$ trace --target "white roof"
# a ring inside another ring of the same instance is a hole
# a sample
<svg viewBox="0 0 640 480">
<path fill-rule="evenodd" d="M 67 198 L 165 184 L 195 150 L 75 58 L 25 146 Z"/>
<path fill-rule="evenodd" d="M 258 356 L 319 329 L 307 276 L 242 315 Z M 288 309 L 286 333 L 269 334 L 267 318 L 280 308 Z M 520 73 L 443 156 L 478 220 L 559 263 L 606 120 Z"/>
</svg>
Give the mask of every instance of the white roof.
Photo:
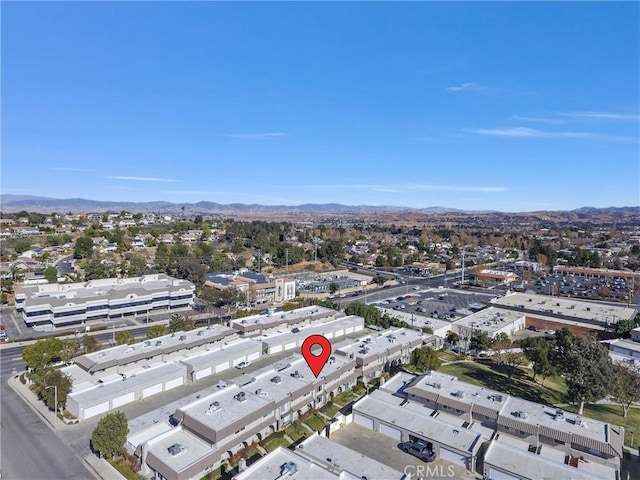
<svg viewBox="0 0 640 480">
<path fill-rule="evenodd" d="M 288 463 L 294 464 L 297 474 L 294 478 L 320 480 L 340 480 L 346 478 L 304 458 L 296 453 L 281 447 L 278 448 L 249 467 L 245 471 L 234 476 L 234 480 L 252 480 L 256 479 L 265 480 L 275 480 L 283 478 L 284 469 L 284 465 Z"/>
<path fill-rule="evenodd" d="M 537 312 L 541 314 L 558 314 L 577 319 L 592 320 L 603 322 L 617 323 L 617 321 L 632 318 L 634 313 L 634 309 L 623 306 L 614 306 L 609 304 L 590 301 L 578 300 L 561 297 L 555 297 L 539 294 L 513 293 L 492 301 L 493 304 L 498 306 L 502 305 L 514 307 L 520 307 L 525 310 Z"/>
<path fill-rule="evenodd" d="M 506 443 L 501 436 L 501 441 L 492 441 L 489 446 L 485 454 L 484 460 L 486 464 L 500 468 L 507 472 L 512 472 L 531 480 L 545 480 L 552 479 L 575 480 L 606 480 L 602 477 L 594 476 L 592 473 L 584 472 L 577 468 L 553 461 L 541 455 L 537 455 L 533 453 L 513 447 Z"/>
<path fill-rule="evenodd" d="M 498 331 L 510 325 L 523 319 L 524 313 L 490 307 L 462 318 L 452 323 L 457 327 L 468 327 L 481 330 L 492 336 Z"/>
</svg>

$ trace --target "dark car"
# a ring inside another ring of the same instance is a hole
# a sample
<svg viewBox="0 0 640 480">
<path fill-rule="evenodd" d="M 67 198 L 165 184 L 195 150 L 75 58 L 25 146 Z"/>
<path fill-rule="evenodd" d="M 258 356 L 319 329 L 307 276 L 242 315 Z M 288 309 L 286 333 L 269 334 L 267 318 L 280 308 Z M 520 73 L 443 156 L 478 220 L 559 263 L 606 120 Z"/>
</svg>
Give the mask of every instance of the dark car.
<svg viewBox="0 0 640 480">
<path fill-rule="evenodd" d="M 429 463 L 434 461 L 436 457 L 435 453 L 430 450 L 425 443 L 421 442 L 412 442 L 410 441 L 399 444 L 400 449 L 417 457 L 424 461 Z"/>
</svg>

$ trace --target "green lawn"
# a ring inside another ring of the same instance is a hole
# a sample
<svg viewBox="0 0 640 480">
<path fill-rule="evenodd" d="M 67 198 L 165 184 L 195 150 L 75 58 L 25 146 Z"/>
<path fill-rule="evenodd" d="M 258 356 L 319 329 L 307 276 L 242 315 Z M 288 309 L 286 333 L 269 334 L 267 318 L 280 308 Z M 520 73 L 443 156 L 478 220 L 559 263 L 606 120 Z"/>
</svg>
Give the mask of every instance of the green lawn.
<svg viewBox="0 0 640 480">
<path fill-rule="evenodd" d="M 316 414 L 305 420 L 304 424 L 305 423 L 314 430 L 318 432 L 325 428 L 325 421 L 320 415 Z"/>
<path fill-rule="evenodd" d="M 438 351 L 438 355 L 442 362 L 446 362 L 460 360 L 465 358 L 465 356 L 463 355 L 458 354 L 452 351 L 448 350 L 444 349 L 446 350 L 442 350 Z"/>
<path fill-rule="evenodd" d="M 335 417 L 338 412 L 339 412 L 340 408 L 339 406 L 332 402 L 331 402 L 320 408 L 321 412 L 331 418 Z"/>
<path fill-rule="evenodd" d="M 546 379 L 544 387 L 539 383 L 533 381 L 530 371 L 522 368 L 517 368 L 511 379 L 508 378 L 507 366 L 496 364 L 491 361 L 486 360 L 481 362 L 475 361 L 458 363 L 441 366 L 439 372 L 455 376 L 460 380 L 509 394 L 513 396 L 540 403 L 555 404 L 566 402 L 566 386 L 562 377 L 551 377 Z"/>
<path fill-rule="evenodd" d="M 625 439 L 624 444 L 635 448 L 640 447 L 640 408 L 630 408 L 626 418 L 623 417 L 623 410 L 621 406 L 612 404 L 592 404 L 584 406 L 583 417 L 588 417 L 615 425 L 620 425 L 625 427 Z M 562 409 L 572 412 L 577 412 L 577 406 L 567 406 Z M 631 445 L 631 432 L 634 432 L 633 439 L 633 445 Z"/>
<path fill-rule="evenodd" d="M 277 448 L 279 446 L 284 447 L 282 448 L 287 448 L 290 444 L 285 438 L 281 437 L 282 438 L 275 438 L 269 441 L 265 441 L 262 446 L 269 452 L 271 452 Z"/>
<path fill-rule="evenodd" d="M 299 420 L 296 420 L 284 430 L 284 433 L 290 437 L 294 442 L 298 441 L 301 437 L 309 437 L 310 433 L 301 423 Z"/>
<path fill-rule="evenodd" d="M 350 402 L 354 400 L 359 396 L 352 391 L 348 391 L 338 394 L 334 399 L 334 403 L 335 403 L 342 407 L 346 405 Z"/>
</svg>

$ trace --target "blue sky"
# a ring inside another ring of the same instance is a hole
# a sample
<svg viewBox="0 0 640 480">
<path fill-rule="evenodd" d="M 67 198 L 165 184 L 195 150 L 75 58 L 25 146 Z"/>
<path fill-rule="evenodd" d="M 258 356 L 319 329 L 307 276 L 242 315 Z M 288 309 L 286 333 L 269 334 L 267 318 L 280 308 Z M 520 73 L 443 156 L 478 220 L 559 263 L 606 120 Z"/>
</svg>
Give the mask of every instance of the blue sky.
<svg viewBox="0 0 640 480">
<path fill-rule="evenodd" d="M 440 206 L 511 211 L 640 205 L 639 6 L 637 2 L 436 3 L 354 2 L 298 3 L 4 2 L 2 9 L 2 192 L 63 198 L 77 197 L 104 200 L 289 204 L 337 202 L 352 205 Z"/>
</svg>

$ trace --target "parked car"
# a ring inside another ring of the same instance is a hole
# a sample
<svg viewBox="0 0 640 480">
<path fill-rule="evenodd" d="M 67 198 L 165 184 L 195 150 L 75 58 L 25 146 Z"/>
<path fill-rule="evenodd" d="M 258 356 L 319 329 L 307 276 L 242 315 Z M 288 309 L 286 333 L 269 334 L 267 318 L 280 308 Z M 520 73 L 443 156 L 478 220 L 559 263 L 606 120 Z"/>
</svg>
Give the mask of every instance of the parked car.
<svg viewBox="0 0 640 480">
<path fill-rule="evenodd" d="M 400 449 L 417 457 L 426 462 L 433 462 L 436 457 L 435 453 L 428 449 L 427 445 L 422 442 L 410 442 L 405 442 L 399 445 Z"/>
<path fill-rule="evenodd" d="M 236 368 L 241 369 L 243 369 L 251 365 L 251 361 L 243 361 L 236 365 Z"/>
</svg>

